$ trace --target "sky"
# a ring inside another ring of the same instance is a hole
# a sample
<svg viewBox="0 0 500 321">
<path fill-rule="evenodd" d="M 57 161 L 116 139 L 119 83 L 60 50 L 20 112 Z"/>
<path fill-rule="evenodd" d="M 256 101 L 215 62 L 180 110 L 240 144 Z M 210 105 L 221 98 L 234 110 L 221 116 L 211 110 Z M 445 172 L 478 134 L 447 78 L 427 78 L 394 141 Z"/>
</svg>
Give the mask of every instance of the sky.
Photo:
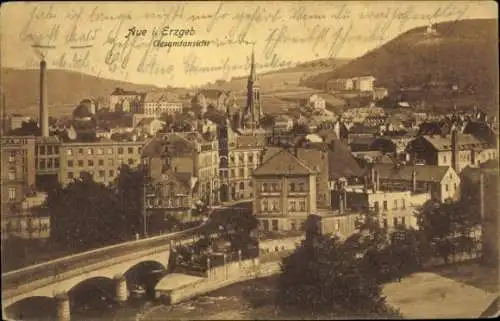
<svg viewBox="0 0 500 321">
<path fill-rule="evenodd" d="M 297 63 L 322 58 L 356 58 L 410 29 L 444 21 L 467 19 L 497 18 L 497 4 L 493 1 L 371 1 L 328 2 L 258 1 L 194 2 L 9 2 L 1 6 L 1 67 L 37 68 L 41 55 L 45 57 L 49 68 L 67 69 L 103 77 L 164 87 L 169 86 L 189 87 L 248 74 L 251 53 L 254 49 L 258 73 L 292 66 Z"/>
</svg>

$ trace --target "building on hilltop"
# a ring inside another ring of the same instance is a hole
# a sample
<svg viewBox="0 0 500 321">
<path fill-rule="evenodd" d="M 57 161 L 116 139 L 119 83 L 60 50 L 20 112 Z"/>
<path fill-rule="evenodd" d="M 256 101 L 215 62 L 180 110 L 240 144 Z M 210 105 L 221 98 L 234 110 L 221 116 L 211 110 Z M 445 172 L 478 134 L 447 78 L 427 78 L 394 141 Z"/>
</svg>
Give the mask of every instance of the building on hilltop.
<svg viewBox="0 0 500 321">
<path fill-rule="evenodd" d="M 121 88 L 116 88 L 111 94 L 109 100 L 109 111 L 113 112 L 118 111 L 128 112 L 139 113 L 139 109 L 144 99 L 145 94 L 140 92 L 125 90 Z"/>
<path fill-rule="evenodd" d="M 145 94 L 140 107 L 137 113 L 142 113 L 149 117 L 159 118 L 163 115 L 173 115 L 182 113 L 183 109 L 183 103 L 179 100 L 177 96 L 167 92 L 149 92 Z"/>
</svg>

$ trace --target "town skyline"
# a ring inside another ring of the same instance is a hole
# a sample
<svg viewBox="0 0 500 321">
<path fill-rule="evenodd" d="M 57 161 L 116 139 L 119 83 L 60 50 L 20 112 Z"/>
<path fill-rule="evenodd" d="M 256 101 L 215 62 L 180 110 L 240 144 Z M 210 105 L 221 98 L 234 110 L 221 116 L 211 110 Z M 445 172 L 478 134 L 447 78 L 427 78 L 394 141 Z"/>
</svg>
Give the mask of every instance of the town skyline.
<svg viewBox="0 0 500 321">
<path fill-rule="evenodd" d="M 2 46 L 2 67 L 25 69 L 36 69 L 42 54 L 47 61 L 48 68 L 75 71 L 104 78 L 127 81 L 132 83 L 153 85 L 164 88 L 168 86 L 181 87 L 199 86 L 217 80 L 245 76 L 248 70 L 250 53 L 254 47 L 257 67 L 260 73 L 292 67 L 299 63 L 328 58 L 351 59 L 359 57 L 411 29 L 446 21 L 496 18 L 496 11 L 492 10 L 493 2 L 441 2 L 437 4 L 424 2 L 414 2 L 410 5 L 381 2 L 376 4 L 356 3 L 320 4 L 305 7 L 295 3 L 272 2 L 263 7 L 261 3 L 255 2 L 241 10 L 241 3 L 204 3 L 202 8 L 197 2 L 176 4 L 131 4 L 120 9 L 104 4 L 86 4 L 76 7 L 58 3 L 36 4 L 10 4 L 1 13 L 16 16 L 15 25 L 11 19 L 2 19 L 3 38 L 10 46 Z M 158 35 L 167 26 L 171 29 L 193 29 L 195 34 L 176 36 L 178 41 L 209 41 L 210 45 L 203 47 L 161 47 L 163 36 L 153 36 L 154 31 Z M 124 38 L 133 27 L 145 32 L 131 40 Z M 158 46 L 151 45 L 156 39 Z"/>
</svg>

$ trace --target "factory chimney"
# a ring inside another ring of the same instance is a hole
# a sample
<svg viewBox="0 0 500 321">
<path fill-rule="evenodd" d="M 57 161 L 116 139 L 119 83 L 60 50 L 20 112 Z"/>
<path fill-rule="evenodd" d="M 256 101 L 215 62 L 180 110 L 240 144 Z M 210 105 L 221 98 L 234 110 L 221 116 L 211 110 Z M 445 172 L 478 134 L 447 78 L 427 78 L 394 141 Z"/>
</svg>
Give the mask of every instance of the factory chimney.
<svg viewBox="0 0 500 321">
<path fill-rule="evenodd" d="M 47 94 L 47 87 L 46 80 L 47 82 L 46 69 L 46 62 L 43 57 L 40 63 L 40 98 L 39 115 L 39 119 L 41 134 L 42 137 L 49 137 L 48 117 Z"/>
<path fill-rule="evenodd" d="M 458 140 L 458 132 L 456 128 L 453 128 L 451 132 L 451 136 L 452 162 L 452 167 L 458 174 L 459 172 L 459 159 Z"/>
</svg>

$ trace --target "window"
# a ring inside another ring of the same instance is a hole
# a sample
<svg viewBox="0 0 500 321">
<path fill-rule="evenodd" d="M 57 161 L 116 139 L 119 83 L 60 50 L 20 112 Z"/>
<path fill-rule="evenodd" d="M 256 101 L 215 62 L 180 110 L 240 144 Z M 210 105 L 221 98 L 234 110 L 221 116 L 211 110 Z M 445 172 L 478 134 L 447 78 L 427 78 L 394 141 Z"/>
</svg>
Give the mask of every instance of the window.
<svg viewBox="0 0 500 321">
<path fill-rule="evenodd" d="M 398 207 L 398 202 L 396 198 L 394 201 L 393 209 L 397 209 Z"/>
<path fill-rule="evenodd" d="M 248 161 L 249 163 L 253 163 L 253 155 L 249 154 L 251 155 L 248 155 Z"/>
<path fill-rule="evenodd" d="M 299 191 L 302 192 L 305 190 L 304 185 L 305 187 L 304 183 L 299 183 Z"/>
<path fill-rule="evenodd" d="M 270 221 L 266 220 L 261 221 L 263 222 L 263 230 L 266 232 L 270 231 L 269 230 L 269 222 Z"/>
<path fill-rule="evenodd" d="M 383 209 L 386 210 L 388 209 L 388 204 L 386 200 L 384 200 L 383 203 Z"/>
<path fill-rule="evenodd" d="M 53 153 L 53 146 L 49 145 L 48 147 L 47 145 L 47 155 L 52 155 Z"/>
<path fill-rule="evenodd" d="M 239 173 L 240 177 L 244 177 L 244 170 L 242 167 L 239 171 Z"/>
<path fill-rule="evenodd" d="M 54 168 L 59 168 L 59 158 L 55 158 L 54 161 Z"/>
<path fill-rule="evenodd" d="M 101 170 L 98 172 L 99 177 L 104 177 L 105 175 L 105 171 Z"/>
<path fill-rule="evenodd" d="M 114 159 L 108 159 L 108 166 L 114 166 Z"/>
<path fill-rule="evenodd" d="M 45 159 L 41 159 L 40 162 L 40 166 L 39 164 L 40 169 L 45 169 L 46 167 L 46 163 Z"/>
<path fill-rule="evenodd" d="M 142 150 L 141 146 L 140 148 L 139 146 L 137 149 L 138 154 L 140 154 Z"/>
<path fill-rule="evenodd" d="M 262 203 L 262 210 L 264 211 L 268 211 L 268 202 L 267 200 L 263 200 Z"/>
<path fill-rule="evenodd" d="M 79 148 L 78 150 L 78 154 L 81 155 L 83 155 L 83 148 Z"/>
<path fill-rule="evenodd" d="M 94 166 L 94 160 L 90 159 L 88 161 L 88 166 L 90 167 Z"/>
<path fill-rule="evenodd" d="M 58 146 L 54 146 L 54 154 L 58 155 L 59 153 L 59 147 Z"/>
<path fill-rule="evenodd" d="M 9 169 L 8 175 L 8 179 L 11 180 L 15 180 L 16 178 L 16 174 L 15 169 Z"/>
<path fill-rule="evenodd" d="M 380 205 L 378 201 L 374 202 L 374 208 L 377 213 L 380 209 Z"/>
<path fill-rule="evenodd" d="M 397 217 L 394 217 L 393 220 L 393 226 L 396 227 L 398 223 L 398 221 Z"/>
<path fill-rule="evenodd" d="M 235 177 L 236 175 L 235 174 L 235 170 L 233 169 L 231 169 L 231 177 Z"/>
<path fill-rule="evenodd" d="M 128 159 L 128 165 L 134 165 L 134 159 Z"/>
<path fill-rule="evenodd" d="M 443 164 L 446 164 L 447 160 L 447 158 L 444 154 L 443 159 Z"/>
<path fill-rule="evenodd" d="M 84 165 L 84 164 L 83 160 L 78 160 L 78 167 L 83 167 Z"/>
<path fill-rule="evenodd" d="M 74 166 L 74 161 L 72 160 L 68 160 L 67 165 L 70 169 L 71 168 Z"/>
<path fill-rule="evenodd" d="M 388 228 L 388 221 L 385 217 L 383 220 L 383 224 L 384 228 Z"/>
<path fill-rule="evenodd" d="M 53 168 L 53 160 L 52 158 L 48 158 L 47 161 L 47 168 Z"/>
<path fill-rule="evenodd" d="M 294 201 L 290 201 L 290 211 L 295 212 L 296 210 L 296 202 Z"/>
<path fill-rule="evenodd" d="M 404 226 L 406 226 L 405 217 L 401 217 L 401 224 Z"/>
<path fill-rule="evenodd" d="M 248 184 L 248 186 L 250 189 L 253 185 L 252 181 L 249 181 Z"/>
<path fill-rule="evenodd" d="M 454 191 L 457 191 L 457 185 L 458 184 L 454 183 Z"/>
<path fill-rule="evenodd" d="M 305 201 L 303 200 L 301 201 L 299 201 L 299 205 L 300 209 L 301 212 L 305 211 Z"/>
<path fill-rule="evenodd" d="M 133 154 L 134 150 L 133 147 L 128 147 L 128 152 L 129 154 Z"/>
<path fill-rule="evenodd" d="M 96 152 L 98 155 L 102 155 L 103 153 L 103 149 L 101 148 L 97 148 Z"/>
<path fill-rule="evenodd" d="M 90 155 L 94 154 L 93 153 L 93 149 L 92 148 L 88 148 L 87 150 L 87 154 Z"/>
<path fill-rule="evenodd" d="M 239 163 L 242 164 L 244 163 L 244 156 L 245 155 L 241 154 L 239 156 Z"/>
<path fill-rule="evenodd" d="M 108 148 L 107 150 L 107 154 L 113 154 L 113 149 L 112 148 Z"/>
<path fill-rule="evenodd" d="M 277 183 L 272 183 L 271 187 L 272 185 L 272 191 L 274 192 L 278 191 L 278 187 Z"/>
<path fill-rule="evenodd" d="M 266 192 L 268 188 L 267 183 L 263 183 L 262 186 L 262 191 L 265 192 Z"/>
<path fill-rule="evenodd" d="M 124 153 L 124 149 L 121 147 L 119 147 L 118 150 L 118 154 L 123 154 Z"/>
<path fill-rule="evenodd" d="M 72 156 L 73 154 L 72 150 L 70 149 L 68 149 L 66 153 L 67 153 L 68 156 Z"/>
<path fill-rule="evenodd" d="M 291 230 L 295 231 L 297 228 L 296 224 L 297 226 L 296 220 L 291 220 Z"/>
<path fill-rule="evenodd" d="M 244 182 L 240 182 L 239 187 L 240 190 L 244 190 Z"/>
<path fill-rule="evenodd" d="M 405 199 L 401 199 L 401 208 L 404 209 L 405 209 Z"/>
<path fill-rule="evenodd" d="M 273 200 L 272 206 L 272 210 L 274 211 L 278 211 L 279 209 L 279 205 L 277 200 Z"/>
<path fill-rule="evenodd" d="M 68 172 L 67 175 L 68 180 L 69 179 L 73 179 L 74 177 L 74 173 L 72 172 Z"/>
<path fill-rule="evenodd" d="M 39 153 L 41 155 L 45 155 L 45 146 L 40 146 Z"/>
<path fill-rule="evenodd" d="M 108 175 L 109 177 L 113 177 L 114 175 L 114 170 L 109 170 Z"/>
<path fill-rule="evenodd" d="M 295 192 L 295 183 L 291 183 L 290 186 L 290 190 L 291 192 Z"/>
<path fill-rule="evenodd" d="M 449 190 L 449 188 L 448 184 L 445 184 L 445 191 L 448 192 Z"/>
<path fill-rule="evenodd" d="M 10 187 L 9 186 L 8 191 L 9 200 L 16 200 L 16 188 L 12 187 Z"/>
<path fill-rule="evenodd" d="M 16 152 L 15 151 L 11 151 L 10 153 L 9 151 L 8 159 L 8 163 L 14 163 L 15 161 Z"/>
<path fill-rule="evenodd" d="M 278 229 L 278 220 L 272 220 L 272 227 L 273 231 L 278 231 L 279 227 Z"/>
<path fill-rule="evenodd" d="M 104 166 L 104 160 L 103 159 L 99 159 L 98 161 L 98 165 L 100 166 Z"/>
</svg>

